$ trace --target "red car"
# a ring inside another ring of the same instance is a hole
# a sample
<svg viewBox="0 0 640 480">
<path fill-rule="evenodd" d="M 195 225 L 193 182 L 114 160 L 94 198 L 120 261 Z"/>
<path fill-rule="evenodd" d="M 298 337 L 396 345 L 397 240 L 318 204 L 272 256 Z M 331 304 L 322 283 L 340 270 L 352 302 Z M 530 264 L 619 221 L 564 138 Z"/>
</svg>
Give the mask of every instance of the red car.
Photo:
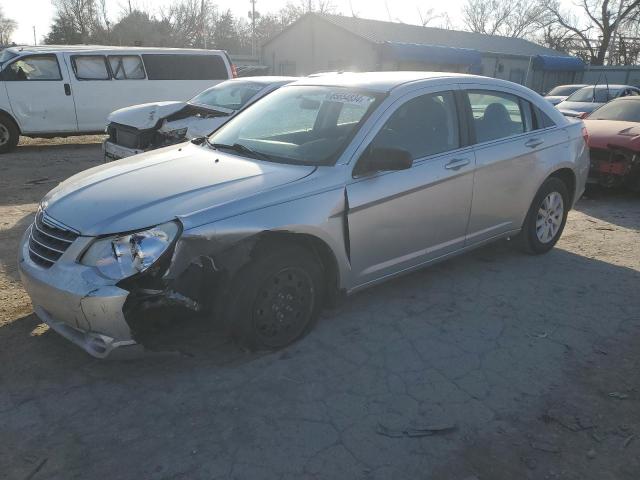
<svg viewBox="0 0 640 480">
<path fill-rule="evenodd" d="M 636 191 L 640 191 L 640 97 L 634 96 L 615 99 L 597 109 L 584 120 L 589 136 L 588 140 L 591 156 L 591 166 L 588 181 L 608 187 L 624 186 Z"/>
</svg>

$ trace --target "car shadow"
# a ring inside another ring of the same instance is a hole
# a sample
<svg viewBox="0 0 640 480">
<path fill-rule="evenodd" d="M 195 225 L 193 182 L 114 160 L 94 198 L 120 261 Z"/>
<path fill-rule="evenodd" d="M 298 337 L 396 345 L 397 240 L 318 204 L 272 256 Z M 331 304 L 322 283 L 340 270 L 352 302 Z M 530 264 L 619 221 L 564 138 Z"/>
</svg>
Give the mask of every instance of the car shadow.
<svg viewBox="0 0 640 480">
<path fill-rule="evenodd" d="M 609 189 L 593 185 L 591 185 L 577 204 L 576 203 L 575 209 L 585 214 L 611 224 L 630 229 L 636 229 L 640 228 L 640 193 L 633 192 L 623 189 Z"/>
<path fill-rule="evenodd" d="M 0 230 L 0 267 L 3 267 L 4 271 L 10 279 L 16 282 L 20 280 L 17 268 L 17 258 L 20 239 L 29 226 L 33 222 L 34 212 L 30 212 L 22 217 L 17 223 L 10 228 L 5 230 Z"/>
<path fill-rule="evenodd" d="M 528 256 L 517 251 L 506 240 L 371 288 L 343 300 L 335 307 L 324 311 L 316 328 L 307 337 L 279 352 L 249 353 L 237 346 L 215 322 L 206 317 L 194 318 L 178 313 L 166 321 L 144 354 L 133 360 L 102 361 L 94 359 L 52 331 L 37 327 L 42 323 L 32 313 L 0 328 L 0 343 L 3 347 L 0 357 L 27 358 L 45 372 L 49 369 L 76 368 L 80 365 L 125 374 L 141 369 L 151 373 L 168 359 L 175 363 L 175 368 L 193 368 L 202 363 L 208 366 L 226 367 L 253 361 L 266 355 L 287 355 L 286 351 L 306 349 L 317 350 L 318 345 L 332 345 L 331 349 L 357 348 L 358 332 L 373 331 L 377 325 L 398 323 L 417 314 L 430 314 L 425 327 L 432 328 L 431 321 L 457 329 L 463 329 L 485 315 L 483 303 L 497 303 L 497 315 L 504 319 L 511 315 L 524 323 L 518 327 L 534 331 L 545 328 L 545 321 L 559 319 L 582 330 L 591 327 L 598 331 L 603 330 L 599 323 L 604 311 L 595 318 L 587 300 L 600 294 L 602 282 L 610 286 L 639 284 L 640 272 L 556 248 L 544 256 Z M 538 303 L 542 297 L 545 304 L 557 304 L 563 306 L 549 317 L 529 317 L 529 309 Z"/>
</svg>

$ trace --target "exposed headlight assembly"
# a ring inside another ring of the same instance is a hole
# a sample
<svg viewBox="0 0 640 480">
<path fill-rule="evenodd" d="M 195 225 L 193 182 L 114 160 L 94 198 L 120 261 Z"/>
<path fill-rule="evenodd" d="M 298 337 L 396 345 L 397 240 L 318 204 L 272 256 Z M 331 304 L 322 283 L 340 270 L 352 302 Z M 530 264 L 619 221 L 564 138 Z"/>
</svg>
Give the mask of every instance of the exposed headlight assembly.
<svg viewBox="0 0 640 480">
<path fill-rule="evenodd" d="M 184 128 L 177 129 L 167 132 L 167 135 L 176 138 L 181 138 L 185 137 L 188 129 L 188 127 L 184 127 Z"/>
<path fill-rule="evenodd" d="M 180 230 L 178 222 L 169 222 L 149 229 L 137 232 L 100 238 L 95 240 L 80 259 L 82 264 L 95 267 L 106 277 L 117 280 L 123 279 L 146 270 L 153 265 L 170 246 Z"/>
</svg>

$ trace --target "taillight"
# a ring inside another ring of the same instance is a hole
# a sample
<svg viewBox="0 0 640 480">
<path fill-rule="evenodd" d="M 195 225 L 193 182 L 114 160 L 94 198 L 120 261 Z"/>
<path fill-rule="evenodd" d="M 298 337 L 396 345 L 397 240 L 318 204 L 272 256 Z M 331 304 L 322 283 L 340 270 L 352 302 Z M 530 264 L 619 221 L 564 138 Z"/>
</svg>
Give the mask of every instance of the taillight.
<svg viewBox="0 0 640 480">
<path fill-rule="evenodd" d="M 231 64 L 232 78 L 238 78 L 237 68 L 236 68 L 235 64 Z"/>
<path fill-rule="evenodd" d="M 578 118 L 583 119 L 584 119 L 588 116 L 588 112 L 583 112 L 578 115 Z"/>
<path fill-rule="evenodd" d="M 586 127 L 584 125 L 582 128 L 582 135 L 585 142 L 586 143 L 588 143 L 589 137 L 588 131 Z"/>
</svg>

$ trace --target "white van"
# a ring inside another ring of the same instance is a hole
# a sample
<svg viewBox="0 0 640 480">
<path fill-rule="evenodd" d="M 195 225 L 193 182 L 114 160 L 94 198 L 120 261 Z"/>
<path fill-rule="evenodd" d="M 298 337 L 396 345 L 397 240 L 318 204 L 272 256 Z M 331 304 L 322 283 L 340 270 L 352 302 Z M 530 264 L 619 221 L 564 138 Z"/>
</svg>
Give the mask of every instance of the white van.
<svg viewBox="0 0 640 480">
<path fill-rule="evenodd" d="M 215 50 L 116 47 L 104 46 L 38 46 L 7 48 L 0 53 L 0 147 L 0 153 L 8 151 L 17 145 L 19 135 L 34 137 L 49 137 L 104 132 L 109 112 L 126 106 L 148 102 L 172 100 L 184 101 L 215 83 L 235 77 L 235 69 L 225 51 Z"/>
</svg>

